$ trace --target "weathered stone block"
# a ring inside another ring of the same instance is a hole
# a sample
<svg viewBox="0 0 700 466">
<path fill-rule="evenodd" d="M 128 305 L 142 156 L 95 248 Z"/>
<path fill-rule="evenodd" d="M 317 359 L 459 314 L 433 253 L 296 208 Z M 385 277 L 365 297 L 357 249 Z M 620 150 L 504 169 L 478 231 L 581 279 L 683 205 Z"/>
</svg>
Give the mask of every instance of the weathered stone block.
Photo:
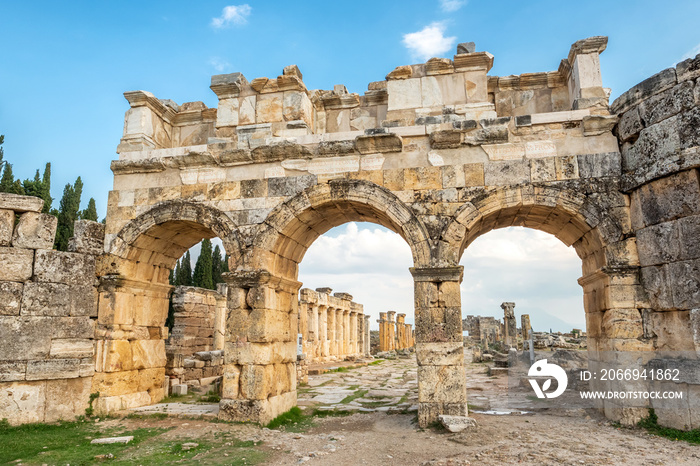
<svg viewBox="0 0 700 466">
<path fill-rule="evenodd" d="M 82 377 L 80 378 L 57 380 L 50 380 L 46 382 L 46 401 L 44 422 L 53 422 L 61 420 L 71 420 L 77 417 L 85 414 L 85 410 L 88 406 L 92 383 L 92 377 Z"/>
<path fill-rule="evenodd" d="M 458 365 L 464 362 L 464 354 L 463 343 L 459 342 L 444 342 L 442 343 L 416 343 L 416 353 L 417 361 L 419 366 L 429 366 Z"/>
<path fill-rule="evenodd" d="M 51 341 L 50 353 L 50 357 L 55 358 L 92 358 L 95 352 L 95 341 L 91 339 L 55 339 Z"/>
<path fill-rule="evenodd" d="M 655 75 L 636 85 L 621 95 L 612 103 L 611 108 L 612 112 L 618 114 L 626 111 L 633 106 L 652 96 L 672 87 L 676 84 L 676 72 L 674 68 L 670 68 L 660 72 Z"/>
<path fill-rule="evenodd" d="M 21 215 L 13 233 L 12 243 L 14 247 L 34 249 L 50 249 L 53 247 L 58 219 L 53 215 L 28 212 Z"/>
<path fill-rule="evenodd" d="M 20 195 L 7 193 L 0 193 L 0 209 L 5 210 L 11 210 L 17 213 L 28 212 L 34 212 L 39 213 L 43 209 L 44 203 L 43 199 L 37 197 Z"/>
<path fill-rule="evenodd" d="M 23 294 L 24 286 L 22 283 L 14 282 L 0 282 L 0 315 L 6 315 L 11 316 L 20 314 L 21 303 Z"/>
<path fill-rule="evenodd" d="M 27 366 L 26 380 L 66 379 L 79 377 L 80 359 L 52 359 L 50 360 L 40 360 L 28 361 Z"/>
<path fill-rule="evenodd" d="M 31 278 L 32 274 L 34 258 L 34 251 L 28 249 L 24 249 L 5 247 L 0 247 L 0 264 L 3 264 L 0 268 L 0 281 L 25 281 Z"/>
<path fill-rule="evenodd" d="M 505 162 L 492 162 L 484 165 L 484 182 L 486 186 L 491 186 L 508 185 L 526 183 L 530 181 L 530 168 L 529 161 L 509 161 Z"/>
<path fill-rule="evenodd" d="M 4 209 L 0 209 L 0 246 L 10 246 L 14 229 L 15 215 L 14 211 Z"/>
<path fill-rule="evenodd" d="M 682 172 L 648 183 L 632 193 L 631 200 L 632 224 L 633 228 L 637 229 L 682 217 L 700 214 L 700 185 L 696 170 L 690 170 Z"/>
<path fill-rule="evenodd" d="M 26 371 L 27 361 L 0 361 L 0 382 L 6 382 L 21 381 L 26 379 Z"/>
<path fill-rule="evenodd" d="M 642 321 L 640 312 L 636 309 L 610 309 L 604 312 L 602 323 L 604 334 L 610 338 L 625 338 L 634 339 L 642 337 L 643 332 L 642 327 Z"/>
<path fill-rule="evenodd" d="M 46 381 L 39 382 L 18 382 L 0 383 L 0 412 L 4 418 L 6 418 L 11 425 L 17 425 L 29 423 L 43 422 L 46 402 Z"/>
<path fill-rule="evenodd" d="M 138 392 L 139 382 L 140 382 L 139 371 L 134 370 L 130 371 L 123 371 L 108 373 L 100 372 L 96 372 L 93 378 L 93 391 L 100 391 L 100 398 L 134 393 Z"/>
<path fill-rule="evenodd" d="M 165 340 L 137 340 L 131 342 L 131 349 L 134 369 L 143 369 L 165 367 L 166 363 L 165 346 Z"/>
<path fill-rule="evenodd" d="M 35 281 L 40 282 L 62 283 L 73 285 L 80 285 L 93 284 L 96 278 L 95 271 L 95 260 L 94 256 L 50 250 L 37 250 L 34 271 Z"/>
<path fill-rule="evenodd" d="M 403 145 L 401 137 L 393 133 L 387 133 L 365 136 L 358 136 L 355 140 L 355 145 L 358 151 L 362 154 L 401 152 L 403 148 Z"/>
<path fill-rule="evenodd" d="M 50 318 L 38 317 L 0 316 L 0 335 L 4 336 L 0 341 L 0 359 L 29 360 L 46 358 L 49 353 L 51 337 L 56 330 L 56 325 L 60 323 Z M 12 338 L 4 337 L 12 335 Z"/>
<path fill-rule="evenodd" d="M 131 346 L 128 340 L 101 340 L 96 342 L 96 371 L 105 373 L 122 371 L 129 371 L 133 369 L 133 359 Z"/>
<path fill-rule="evenodd" d="M 592 178 L 613 177 L 620 176 L 621 172 L 621 155 L 617 152 L 610 153 L 586 154 L 578 156 L 578 172 L 580 178 Z"/>
<path fill-rule="evenodd" d="M 700 308 L 700 260 L 697 259 L 693 260 L 672 263 L 667 266 L 669 282 L 673 284 L 672 291 L 674 307 L 678 309 L 685 309 Z"/>
<path fill-rule="evenodd" d="M 651 97 L 640 104 L 639 109 L 640 115 L 646 126 L 650 126 L 672 116 L 692 107 L 694 103 L 693 94 L 693 82 L 686 81 L 672 88 Z"/>
<path fill-rule="evenodd" d="M 649 298 L 651 305 L 654 309 L 674 309 L 672 289 L 669 283 L 668 270 L 668 266 L 661 267 L 657 266 L 641 267 L 641 280 L 644 288 Z"/>
<path fill-rule="evenodd" d="M 55 283 L 43 283 L 27 282 L 24 287 L 24 293 L 22 301 L 22 315 L 61 316 L 97 316 L 97 291 L 92 285 L 67 285 Z"/>
<path fill-rule="evenodd" d="M 101 223 L 87 220 L 79 220 L 74 223 L 74 236 L 69 240 L 68 249 L 69 252 L 97 255 L 104 253 L 104 247 L 105 225 Z"/>
<path fill-rule="evenodd" d="M 644 128 L 644 125 L 639 114 L 638 107 L 633 107 L 621 116 L 617 128 L 617 135 L 621 142 L 626 142 L 634 139 L 637 134 Z"/>
</svg>

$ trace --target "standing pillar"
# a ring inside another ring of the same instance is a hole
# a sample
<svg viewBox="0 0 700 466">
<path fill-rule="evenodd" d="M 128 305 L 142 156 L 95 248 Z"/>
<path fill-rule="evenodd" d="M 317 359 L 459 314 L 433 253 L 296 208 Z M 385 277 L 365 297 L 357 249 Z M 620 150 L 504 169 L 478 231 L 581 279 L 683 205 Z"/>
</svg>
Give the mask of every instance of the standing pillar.
<svg viewBox="0 0 700 466">
<path fill-rule="evenodd" d="M 318 314 L 319 336 L 320 334 L 319 350 L 320 356 L 325 359 L 329 356 L 328 328 L 328 315 L 327 306 L 318 306 Z"/>
<path fill-rule="evenodd" d="M 531 324 L 530 323 L 530 319 L 528 314 L 522 314 L 521 317 L 521 329 L 523 338 L 523 342 L 529 339 L 530 333 Z"/>
<path fill-rule="evenodd" d="M 438 268 L 410 268 L 414 279 L 416 336 L 416 352 L 418 367 L 418 420 L 421 427 L 427 426 L 431 423 L 437 421 L 440 414 L 466 416 L 468 412 L 467 401 L 466 379 L 463 349 L 460 286 L 463 276 L 463 266 Z"/>
<path fill-rule="evenodd" d="M 358 354 L 358 343 L 359 339 L 358 330 L 358 312 L 350 312 L 350 326 L 351 344 L 350 353 L 357 358 Z"/>
<path fill-rule="evenodd" d="M 396 340 L 395 342 L 396 334 L 395 316 L 396 312 L 394 311 L 387 311 L 388 325 L 388 333 L 389 351 L 396 349 Z"/>
<path fill-rule="evenodd" d="M 364 322 L 363 323 L 363 354 L 365 357 L 369 357 L 371 353 L 371 345 L 370 339 L 371 335 L 370 330 L 370 316 L 365 314 L 363 317 Z"/>
<path fill-rule="evenodd" d="M 513 346 L 517 345 L 517 324 L 515 318 L 514 311 L 515 303 L 511 302 L 502 302 L 501 307 L 504 311 L 504 341 L 506 345 Z"/>
<path fill-rule="evenodd" d="M 336 328 L 336 310 L 328 305 L 327 312 L 327 329 L 329 347 L 328 352 L 328 357 L 333 358 L 337 353 Z"/>
<path fill-rule="evenodd" d="M 274 276 L 265 270 L 225 273 L 224 278 L 228 286 L 228 314 L 226 326 L 222 392 L 219 413 L 219 419 L 231 421 L 251 421 L 264 424 L 296 405 L 296 335 L 298 327 L 298 291 L 301 286 L 300 282 Z M 267 355 L 263 359 L 256 355 Z"/>
<path fill-rule="evenodd" d="M 402 349 L 406 348 L 405 333 L 405 318 L 406 314 L 401 313 L 397 315 L 397 325 L 396 323 L 397 331 L 397 349 Z"/>
<path fill-rule="evenodd" d="M 380 330 L 379 331 L 379 351 L 383 352 L 388 350 L 388 329 L 387 312 L 380 312 L 380 318 L 377 322 L 379 323 Z"/>
<path fill-rule="evenodd" d="M 343 340 L 344 356 L 346 357 L 351 354 L 351 344 L 350 339 L 351 335 L 350 314 L 350 310 L 343 310 L 343 326 L 344 330 L 343 335 Z"/>
<path fill-rule="evenodd" d="M 339 309 L 335 309 L 335 313 L 336 333 L 335 338 L 336 336 L 336 351 L 335 356 L 340 357 L 343 353 L 343 310 Z"/>
</svg>

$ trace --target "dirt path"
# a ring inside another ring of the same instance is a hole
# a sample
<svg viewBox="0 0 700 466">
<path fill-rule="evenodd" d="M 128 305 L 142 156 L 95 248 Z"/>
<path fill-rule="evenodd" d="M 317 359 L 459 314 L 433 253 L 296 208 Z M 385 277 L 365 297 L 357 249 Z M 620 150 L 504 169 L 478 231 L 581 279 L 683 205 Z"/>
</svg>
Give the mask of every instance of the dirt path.
<svg viewBox="0 0 700 466">
<path fill-rule="evenodd" d="M 267 452 L 267 464 L 286 465 L 302 463 L 324 465 L 458 465 L 472 464 L 575 465 L 700 465 L 700 447 L 650 435 L 641 430 L 615 427 L 594 410 L 555 414 L 538 412 L 524 415 L 493 415 L 470 413 L 479 422 L 476 430 L 455 434 L 435 429 L 419 429 L 414 420 L 417 397 L 416 368 L 414 359 L 398 359 L 343 372 L 333 372 L 311 377 L 308 386 L 300 387 L 299 404 L 308 412 L 314 408 L 351 410 L 356 413 L 347 416 L 315 418 L 315 425 L 301 433 L 264 429 L 253 425 L 219 424 L 210 422 L 169 419 L 163 421 L 129 420 L 123 422 L 169 424 L 176 427 L 165 435 L 170 439 L 224 439 L 230 436 L 245 441 L 263 442 L 258 448 Z M 506 387 L 506 377 L 489 377 L 483 365 L 467 364 L 470 403 L 496 406 Z"/>
</svg>

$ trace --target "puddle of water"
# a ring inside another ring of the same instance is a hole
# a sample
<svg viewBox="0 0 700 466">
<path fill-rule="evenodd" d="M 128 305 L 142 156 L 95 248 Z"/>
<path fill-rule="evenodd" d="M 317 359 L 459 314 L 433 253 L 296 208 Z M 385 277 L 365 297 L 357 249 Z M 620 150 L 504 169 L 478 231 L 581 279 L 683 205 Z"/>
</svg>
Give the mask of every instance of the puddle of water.
<svg viewBox="0 0 700 466">
<path fill-rule="evenodd" d="M 523 415 L 532 414 L 532 412 L 524 411 L 499 410 L 473 410 L 470 412 L 474 413 L 490 415 Z"/>
</svg>

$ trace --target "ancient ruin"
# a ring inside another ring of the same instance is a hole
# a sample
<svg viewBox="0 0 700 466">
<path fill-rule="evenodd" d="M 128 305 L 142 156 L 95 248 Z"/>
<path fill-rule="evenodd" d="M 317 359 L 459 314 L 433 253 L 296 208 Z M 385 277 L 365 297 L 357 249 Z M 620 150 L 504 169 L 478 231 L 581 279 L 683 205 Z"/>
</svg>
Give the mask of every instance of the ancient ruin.
<svg viewBox="0 0 700 466">
<path fill-rule="evenodd" d="M 377 321 L 379 324 L 379 351 L 381 352 L 402 350 L 412 348 L 415 343 L 414 333 L 410 324 L 405 324 L 405 314 L 400 313 L 397 316 L 395 311 L 389 311 L 385 313 L 380 311 L 380 317 Z"/>
<path fill-rule="evenodd" d="M 318 288 L 314 291 L 306 288 L 300 290 L 298 322 L 302 345 L 301 350 L 308 362 L 348 360 L 365 356 L 369 356 L 369 328 L 365 327 L 366 321 L 362 305 L 352 301 L 353 297 L 347 293 L 337 292 L 331 296 L 332 289 L 328 288 Z"/>
<path fill-rule="evenodd" d="M 378 223 L 398 233 L 412 250 L 419 424 L 424 427 L 443 415 L 467 416 L 467 394 L 462 350 L 461 255 L 476 238 L 494 229 L 518 225 L 545 231 L 574 247 L 581 260 L 589 361 L 615 365 L 614 353 L 636 351 L 649 361 L 660 350 L 676 351 L 695 365 L 700 347 L 700 249 L 696 246 L 700 227 L 700 150 L 700 58 L 689 59 L 642 82 L 608 105 L 608 91 L 602 87 L 599 59 L 608 42 L 604 36 L 577 41 L 554 71 L 500 77 L 488 75 L 494 56 L 463 49 L 452 58 L 434 58 L 423 64 L 400 66 L 359 96 L 338 84 L 331 90 L 308 90 L 297 66 L 287 66 L 279 77 L 248 79 L 240 73 L 212 76 L 211 89 L 220 99 L 216 109 L 197 101 L 179 105 L 141 90 L 124 93 L 129 103 L 109 200 L 104 237 L 99 225 L 79 224 L 70 253 L 51 251 L 55 220 L 43 215 L 36 199 L 2 195 L 0 201 L 0 413 L 14 423 L 69 418 L 84 413 L 91 393 L 100 393 L 93 406 L 100 414 L 155 403 L 164 397 L 170 270 L 186 250 L 204 238 L 220 237 L 230 258 L 226 296 L 220 417 L 227 420 L 265 422 L 296 405 L 299 264 L 309 246 L 328 229 L 354 220 Z M 654 407 L 661 423 L 683 428 L 700 426 L 696 398 L 672 408 L 651 402 L 601 401 L 598 406 L 609 419 L 632 425 Z M 697 394 L 696 380 L 685 381 Z"/>
</svg>

